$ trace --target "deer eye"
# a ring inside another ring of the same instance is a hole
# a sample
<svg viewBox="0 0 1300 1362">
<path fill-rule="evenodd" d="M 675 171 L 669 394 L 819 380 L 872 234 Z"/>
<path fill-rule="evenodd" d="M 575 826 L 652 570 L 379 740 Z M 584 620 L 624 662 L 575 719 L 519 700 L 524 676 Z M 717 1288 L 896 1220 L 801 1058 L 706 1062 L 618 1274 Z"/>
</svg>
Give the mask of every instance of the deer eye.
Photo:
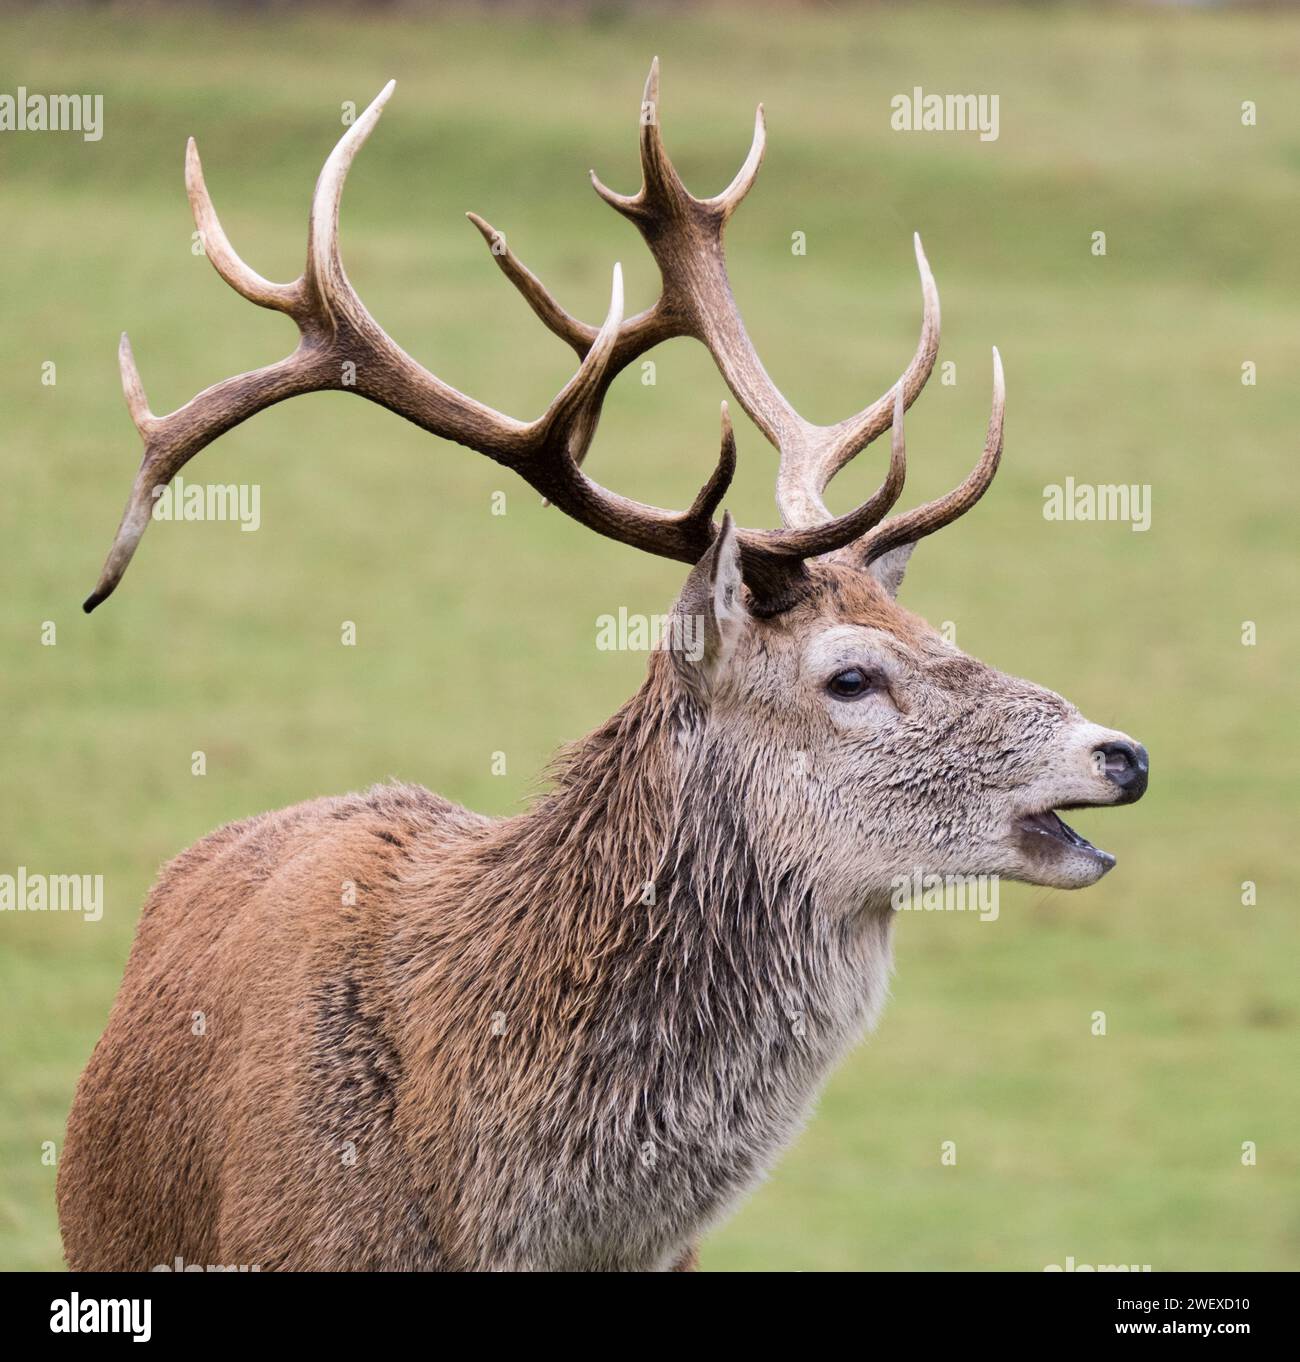
<svg viewBox="0 0 1300 1362">
<path fill-rule="evenodd" d="M 833 697 L 843 700 L 852 700 L 864 696 L 877 686 L 879 678 L 859 667 L 851 667 L 836 674 L 827 683 L 827 689 Z"/>
</svg>

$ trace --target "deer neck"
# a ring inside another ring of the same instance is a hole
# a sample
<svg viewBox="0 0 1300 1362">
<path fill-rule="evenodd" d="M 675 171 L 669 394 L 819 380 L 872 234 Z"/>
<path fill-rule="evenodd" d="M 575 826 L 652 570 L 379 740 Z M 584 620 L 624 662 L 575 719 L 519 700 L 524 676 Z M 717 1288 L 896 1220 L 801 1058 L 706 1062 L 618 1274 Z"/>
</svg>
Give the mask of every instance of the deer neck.
<svg viewBox="0 0 1300 1362">
<path fill-rule="evenodd" d="M 782 856 L 754 816 L 762 796 L 748 785 L 749 763 L 708 727 L 707 720 L 677 688 L 652 678 L 609 722 L 567 754 L 556 790 L 519 822 L 542 847 L 546 875 L 568 891 L 540 897 L 539 929 L 553 942 L 557 932 L 606 962 L 609 988 L 620 991 L 633 976 L 645 984 L 644 1011 L 676 1043 L 703 1020 L 733 1048 L 759 1024 L 767 1043 L 816 1030 L 826 1043 L 847 1028 L 853 1034 L 874 1000 L 875 972 L 889 948 L 889 913 L 850 901 L 832 866 L 815 872 L 810 857 Z"/>
<path fill-rule="evenodd" d="M 707 1222 L 758 1178 L 799 1128 L 833 1062 L 873 1023 L 885 993 L 890 961 L 889 914 L 831 912 L 807 866 L 776 864 L 747 827 L 743 769 L 681 697 L 649 683 L 618 715 L 569 754 L 558 787 L 537 809 L 514 822 L 511 864 L 529 899 L 534 960 L 567 958 L 573 977 L 543 996 L 562 997 L 566 1014 L 545 1029 L 567 1047 L 554 1068 L 611 1110 L 582 1114 L 622 1148 L 608 1150 L 601 1165 L 639 1180 L 632 1154 L 653 1162 Z"/>
</svg>

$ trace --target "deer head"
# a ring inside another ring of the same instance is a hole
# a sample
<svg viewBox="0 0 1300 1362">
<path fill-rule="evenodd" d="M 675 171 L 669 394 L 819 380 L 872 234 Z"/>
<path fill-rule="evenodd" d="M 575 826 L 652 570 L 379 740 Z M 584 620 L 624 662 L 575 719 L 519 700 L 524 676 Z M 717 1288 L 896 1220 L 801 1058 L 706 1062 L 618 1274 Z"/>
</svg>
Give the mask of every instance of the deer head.
<svg viewBox="0 0 1300 1362">
<path fill-rule="evenodd" d="M 707 773 L 708 788 L 745 790 L 741 814 L 773 877 L 811 866 L 830 899 L 853 907 L 909 873 L 991 874 L 1064 888 L 1093 884 L 1114 862 L 1062 823 L 1054 810 L 1133 802 L 1147 787 L 1147 753 L 1126 735 L 1091 724 L 1060 696 L 969 659 L 894 600 L 912 547 L 968 511 L 989 487 L 1002 453 L 1005 392 L 1001 362 L 994 349 L 992 410 L 982 455 L 962 484 L 938 500 L 891 517 L 905 472 L 904 414 L 933 370 L 939 339 L 939 296 L 918 236 L 914 244 L 924 303 L 919 344 L 898 382 L 868 407 L 833 426 L 815 426 L 797 413 L 767 375 L 744 328 L 728 282 L 723 246 L 724 226 L 756 179 L 766 144 L 761 105 L 749 154 L 729 188 L 709 199 L 691 196 L 668 159 L 660 136 L 657 60 L 645 86 L 641 116 L 642 188 L 627 197 L 591 178 L 598 194 L 637 226 L 660 268 L 663 289 L 651 308 L 624 319 L 620 267 L 615 265 L 609 314 L 598 328 L 570 316 L 482 218 L 469 214 L 500 266 L 546 327 L 576 350 L 580 367 L 540 418 L 526 423 L 501 414 L 444 384 L 396 345 L 372 318 L 347 280 L 338 249 L 338 212 L 345 176 L 393 91 L 391 82 L 339 142 L 323 168 L 311 205 L 306 270 L 292 284 L 269 283 L 232 250 L 213 209 L 192 139 L 185 164 L 189 196 L 206 251 L 221 277 L 250 302 L 288 314 L 301 331 L 296 351 L 278 364 L 219 382 L 167 417 L 150 413 L 125 335 L 120 350 L 124 391 L 146 452 L 88 612 L 115 590 L 149 521 L 154 494 L 208 443 L 266 406 L 315 389 L 352 391 L 514 470 L 561 511 L 594 531 L 642 550 L 694 565 L 675 610 L 703 627 L 704 646 L 694 658 L 669 648 L 652 659 L 651 683 L 670 690 L 681 730 L 679 783 Z M 746 530 L 714 518 L 735 469 L 735 442 L 724 402 L 720 457 L 692 505 L 680 513 L 632 501 L 597 484 L 582 469 L 608 387 L 622 369 L 661 341 L 687 335 L 707 346 L 730 392 L 780 454 L 775 489 L 782 527 Z M 886 429 L 891 429 L 890 463 L 879 489 L 852 512 L 832 517 L 822 497 L 831 479 Z"/>
</svg>

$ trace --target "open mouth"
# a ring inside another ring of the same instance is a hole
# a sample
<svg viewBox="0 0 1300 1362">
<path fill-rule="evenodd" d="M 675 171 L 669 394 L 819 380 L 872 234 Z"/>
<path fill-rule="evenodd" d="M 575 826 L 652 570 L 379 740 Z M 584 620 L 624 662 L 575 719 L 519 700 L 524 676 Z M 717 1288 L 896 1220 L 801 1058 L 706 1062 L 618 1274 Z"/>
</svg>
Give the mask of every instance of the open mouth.
<svg viewBox="0 0 1300 1362">
<path fill-rule="evenodd" d="M 1096 847 L 1062 820 L 1053 809 L 1023 816 L 1016 820 L 1016 827 L 1021 832 L 1024 843 L 1040 853 L 1057 854 L 1064 848 L 1079 852 L 1092 859 L 1108 871 L 1115 863 L 1115 856 Z"/>
</svg>

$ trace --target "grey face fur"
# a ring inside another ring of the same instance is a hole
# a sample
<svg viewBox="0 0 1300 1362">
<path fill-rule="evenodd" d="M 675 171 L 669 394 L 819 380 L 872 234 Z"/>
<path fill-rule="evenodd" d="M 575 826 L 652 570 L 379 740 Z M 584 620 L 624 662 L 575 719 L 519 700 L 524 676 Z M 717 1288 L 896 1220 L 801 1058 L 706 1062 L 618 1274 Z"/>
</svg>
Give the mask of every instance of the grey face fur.
<svg viewBox="0 0 1300 1362">
<path fill-rule="evenodd" d="M 1130 802 L 1138 796 L 1108 775 L 1103 751 L 1109 743 L 1142 751 L 1125 734 L 1090 723 L 1062 697 L 970 658 L 893 600 L 906 556 L 867 572 L 852 563 L 824 562 L 813 600 L 774 620 L 753 619 L 745 609 L 741 592 L 723 586 L 738 570 L 726 545 L 719 544 L 717 574 L 711 628 L 718 641 L 707 669 L 710 713 L 715 744 L 753 756 L 748 780 L 762 791 L 750 814 L 755 837 L 783 862 L 815 866 L 823 901 L 853 912 L 888 898 L 893 884 L 914 874 L 993 876 L 1063 889 L 1092 885 L 1114 865 L 1114 858 L 1059 826 L 1052 810 Z M 846 672 L 867 683 L 862 693 L 844 699 L 828 684 Z M 700 605 L 700 594 L 689 589 L 682 599 Z"/>
</svg>

